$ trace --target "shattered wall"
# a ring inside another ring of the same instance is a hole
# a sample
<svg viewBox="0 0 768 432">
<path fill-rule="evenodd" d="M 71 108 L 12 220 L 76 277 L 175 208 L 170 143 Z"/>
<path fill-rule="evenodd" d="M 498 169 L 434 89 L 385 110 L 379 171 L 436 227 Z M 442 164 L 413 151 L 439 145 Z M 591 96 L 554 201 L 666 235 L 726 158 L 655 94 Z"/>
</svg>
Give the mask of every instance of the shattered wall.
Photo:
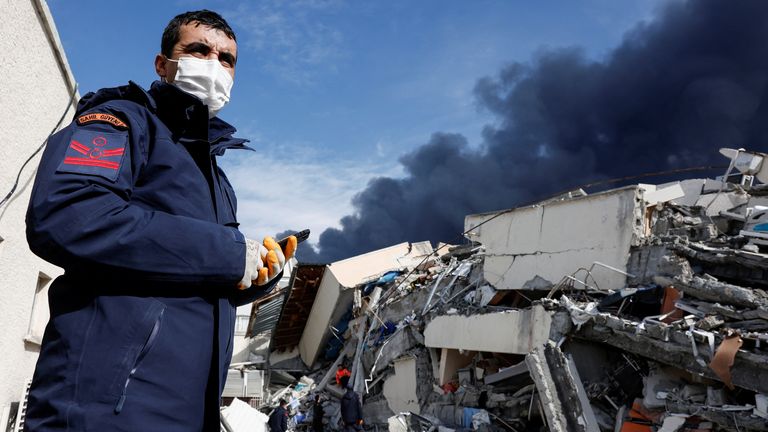
<svg viewBox="0 0 768 432">
<path fill-rule="evenodd" d="M 342 296 L 343 286 L 338 282 L 335 271 L 325 271 L 317 295 L 299 343 L 299 354 L 306 365 L 313 365 L 318 357 L 321 348 L 327 340 L 328 328 L 333 322 L 333 317 L 336 311 L 348 308 L 351 301 L 351 291 L 346 296 Z"/>
<path fill-rule="evenodd" d="M 497 217 L 499 212 L 471 215 L 465 218 L 465 231 L 470 230 L 469 239 L 485 245 L 484 277 L 494 288 L 503 290 L 522 289 L 549 289 L 563 278 L 582 268 L 589 269 L 595 261 L 625 270 L 630 247 L 642 233 L 644 207 L 640 190 L 637 185 L 564 201 L 555 201 L 509 211 Z M 618 288 L 624 286 L 626 277 L 622 274 L 602 268 L 595 268 L 591 275 L 595 286 L 605 290 Z M 494 219 L 474 229 L 478 225 L 495 217 Z"/>
</svg>

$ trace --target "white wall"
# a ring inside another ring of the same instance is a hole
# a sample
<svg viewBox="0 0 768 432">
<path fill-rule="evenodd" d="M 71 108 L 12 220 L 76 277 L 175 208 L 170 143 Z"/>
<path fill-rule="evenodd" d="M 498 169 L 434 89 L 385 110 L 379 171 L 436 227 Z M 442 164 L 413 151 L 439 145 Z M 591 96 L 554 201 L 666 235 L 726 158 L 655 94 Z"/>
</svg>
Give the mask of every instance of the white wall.
<svg viewBox="0 0 768 432">
<path fill-rule="evenodd" d="M 416 359 L 412 357 L 402 357 L 394 361 L 395 374 L 390 376 L 385 380 L 383 388 L 383 393 L 387 401 L 388 406 L 394 413 L 407 412 L 412 412 L 416 414 L 420 414 L 420 407 L 417 392 L 417 382 Z"/>
<path fill-rule="evenodd" d="M 641 189 L 633 186 L 564 201 L 552 202 L 518 209 L 504 214 L 473 230 L 468 237 L 481 243 L 487 248 L 484 264 L 484 277 L 494 288 L 503 290 L 541 287 L 546 289 L 581 268 L 588 268 L 597 261 L 625 271 L 631 244 L 642 234 L 644 206 Z M 592 274 L 601 289 L 616 289 L 625 286 L 626 277 L 622 274 L 598 267 Z M 465 231 L 497 215 L 497 213 L 470 215 L 465 218 Z M 584 272 L 577 278 L 583 280 Z"/>
<path fill-rule="evenodd" d="M 307 365 L 310 366 L 315 362 L 323 340 L 332 316 L 337 305 L 338 300 L 341 294 L 341 287 L 334 275 L 331 271 L 326 270 L 323 276 L 303 333 L 299 343 L 299 350 L 302 361 Z"/>
<path fill-rule="evenodd" d="M 539 304 L 527 309 L 508 311 L 469 316 L 455 315 L 438 316 L 428 323 L 424 332 L 425 341 L 424 345 L 431 348 L 448 348 L 469 351 L 481 351 L 498 353 L 527 354 L 533 347 L 546 343 L 549 338 L 552 315 Z"/>
<path fill-rule="evenodd" d="M 237 307 L 236 312 L 236 317 L 235 330 L 233 340 L 233 353 L 231 362 L 234 363 L 244 362 L 248 361 L 248 356 L 249 340 L 245 336 L 247 329 L 247 325 L 250 318 L 252 307 L 252 303 Z M 239 328 L 244 320 L 245 324 L 244 328 Z"/>
<path fill-rule="evenodd" d="M 68 106 L 73 81 L 46 5 L 35 0 L 27 1 L 0 1 L 0 50 L 3 56 L 0 67 L 0 129 L 3 133 L 0 162 L 0 199 L 9 192 L 23 163 L 45 139 Z M 0 209 L 0 258 L 0 361 L 0 407 L 18 400 L 25 380 L 31 378 L 39 350 L 37 342 L 24 342 L 29 329 L 38 278 L 41 273 L 52 279 L 60 274 L 61 270 L 35 257 L 29 250 L 26 242 L 24 217 L 35 172 L 39 159 L 39 154 L 24 169 L 16 192 L 11 200 Z M 38 297 L 34 333 L 39 335 L 48 316 L 46 286 Z M 66 125 L 75 113 L 70 108 L 65 120 Z"/>
</svg>

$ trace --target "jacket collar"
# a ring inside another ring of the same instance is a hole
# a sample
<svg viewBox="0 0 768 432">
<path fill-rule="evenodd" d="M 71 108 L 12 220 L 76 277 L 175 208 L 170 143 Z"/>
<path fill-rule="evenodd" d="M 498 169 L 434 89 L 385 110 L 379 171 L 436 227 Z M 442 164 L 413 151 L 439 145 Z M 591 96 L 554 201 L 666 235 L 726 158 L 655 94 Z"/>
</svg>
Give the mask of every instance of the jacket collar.
<svg viewBox="0 0 768 432">
<path fill-rule="evenodd" d="M 186 143 L 198 145 L 202 142 L 207 142 L 210 146 L 210 153 L 221 157 L 227 149 L 241 149 L 254 150 L 245 144 L 249 140 L 231 137 L 237 130 L 232 126 L 217 117 L 209 120 L 207 108 L 199 99 L 180 90 L 172 85 L 158 81 L 154 82 L 148 92 L 134 82 L 130 81 L 128 85 L 111 88 L 106 88 L 84 95 L 80 100 L 77 107 L 76 116 L 80 115 L 84 112 L 108 101 L 121 99 L 130 100 L 144 106 L 159 117 L 162 122 L 170 129 L 175 139 Z"/>
<path fill-rule="evenodd" d="M 211 154 L 219 156 L 223 155 L 227 149 L 241 149 L 254 150 L 244 144 L 249 140 L 232 137 L 236 130 L 233 126 L 217 117 L 208 120 L 208 110 L 201 100 L 167 83 L 155 81 L 148 92 L 145 92 L 154 104 L 156 114 L 171 131 L 175 138 L 182 142 L 189 143 L 208 142 Z"/>
</svg>

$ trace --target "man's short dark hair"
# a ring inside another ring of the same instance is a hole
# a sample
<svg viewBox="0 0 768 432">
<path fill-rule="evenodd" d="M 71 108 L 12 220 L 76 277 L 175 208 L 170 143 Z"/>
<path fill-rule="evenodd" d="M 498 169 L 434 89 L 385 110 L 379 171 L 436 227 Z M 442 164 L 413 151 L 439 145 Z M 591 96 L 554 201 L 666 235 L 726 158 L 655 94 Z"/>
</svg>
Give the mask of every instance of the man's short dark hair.
<svg viewBox="0 0 768 432">
<path fill-rule="evenodd" d="M 279 404 L 280 406 L 284 406 L 287 405 L 287 401 L 284 399 L 279 399 Z"/>
<path fill-rule="evenodd" d="M 227 36 L 236 41 L 236 37 L 233 31 L 227 22 L 218 13 L 206 9 L 202 10 L 186 12 L 178 15 L 171 20 L 166 27 L 163 33 L 161 43 L 161 53 L 170 59 L 173 48 L 179 40 L 181 26 L 192 23 L 199 25 L 203 25 L 223 32 Z"/>
</svg>

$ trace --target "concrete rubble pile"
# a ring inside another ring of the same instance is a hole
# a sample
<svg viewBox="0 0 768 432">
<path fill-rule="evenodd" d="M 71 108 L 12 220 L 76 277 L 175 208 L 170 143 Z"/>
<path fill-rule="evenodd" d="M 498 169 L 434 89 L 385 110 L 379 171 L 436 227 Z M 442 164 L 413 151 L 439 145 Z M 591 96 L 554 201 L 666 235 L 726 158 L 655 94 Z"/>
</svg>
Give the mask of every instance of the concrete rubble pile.
<svg viewBox="0 0 768 432">
<path fill-rule="evenodd" d="M 763 181 L 762 154 L 723 150 L 731 159 L 729 181 L 694 179 L 660 185 L 638 184 L 589 195 L 580 190 L 532 206 L 465 217 L 468 245 L 430 249 L 422 243 L 407 244 L 409 259 L 402 265 L 362 267 L 354 284 L 338 284 L 349 302 L 334 302 L 326 337 L 316 339 L 324 346 L 336 345 L 324 357 L 301 346 L 294 350 L 309 367 L 293 368 L 289 376 L 304 377 L 304 394 L 293 399 L 294 413 L 301 413 L 295 429 L 310 428 L 313 395 L 323 394 L 327 429 L 339 429 L 338 399 L 343 393 L 333 379 L 340 363 L 349 367 L 353 389 L 363 395 L 366 429 L 401 431 L 495 430 L 520 431 L 768 431 L 768 187 L 753 180 Z M 270 363 L 274 374 L 281 364 Z M 321 288 L 312 310 L 322 298 Z"/>
</svg>

